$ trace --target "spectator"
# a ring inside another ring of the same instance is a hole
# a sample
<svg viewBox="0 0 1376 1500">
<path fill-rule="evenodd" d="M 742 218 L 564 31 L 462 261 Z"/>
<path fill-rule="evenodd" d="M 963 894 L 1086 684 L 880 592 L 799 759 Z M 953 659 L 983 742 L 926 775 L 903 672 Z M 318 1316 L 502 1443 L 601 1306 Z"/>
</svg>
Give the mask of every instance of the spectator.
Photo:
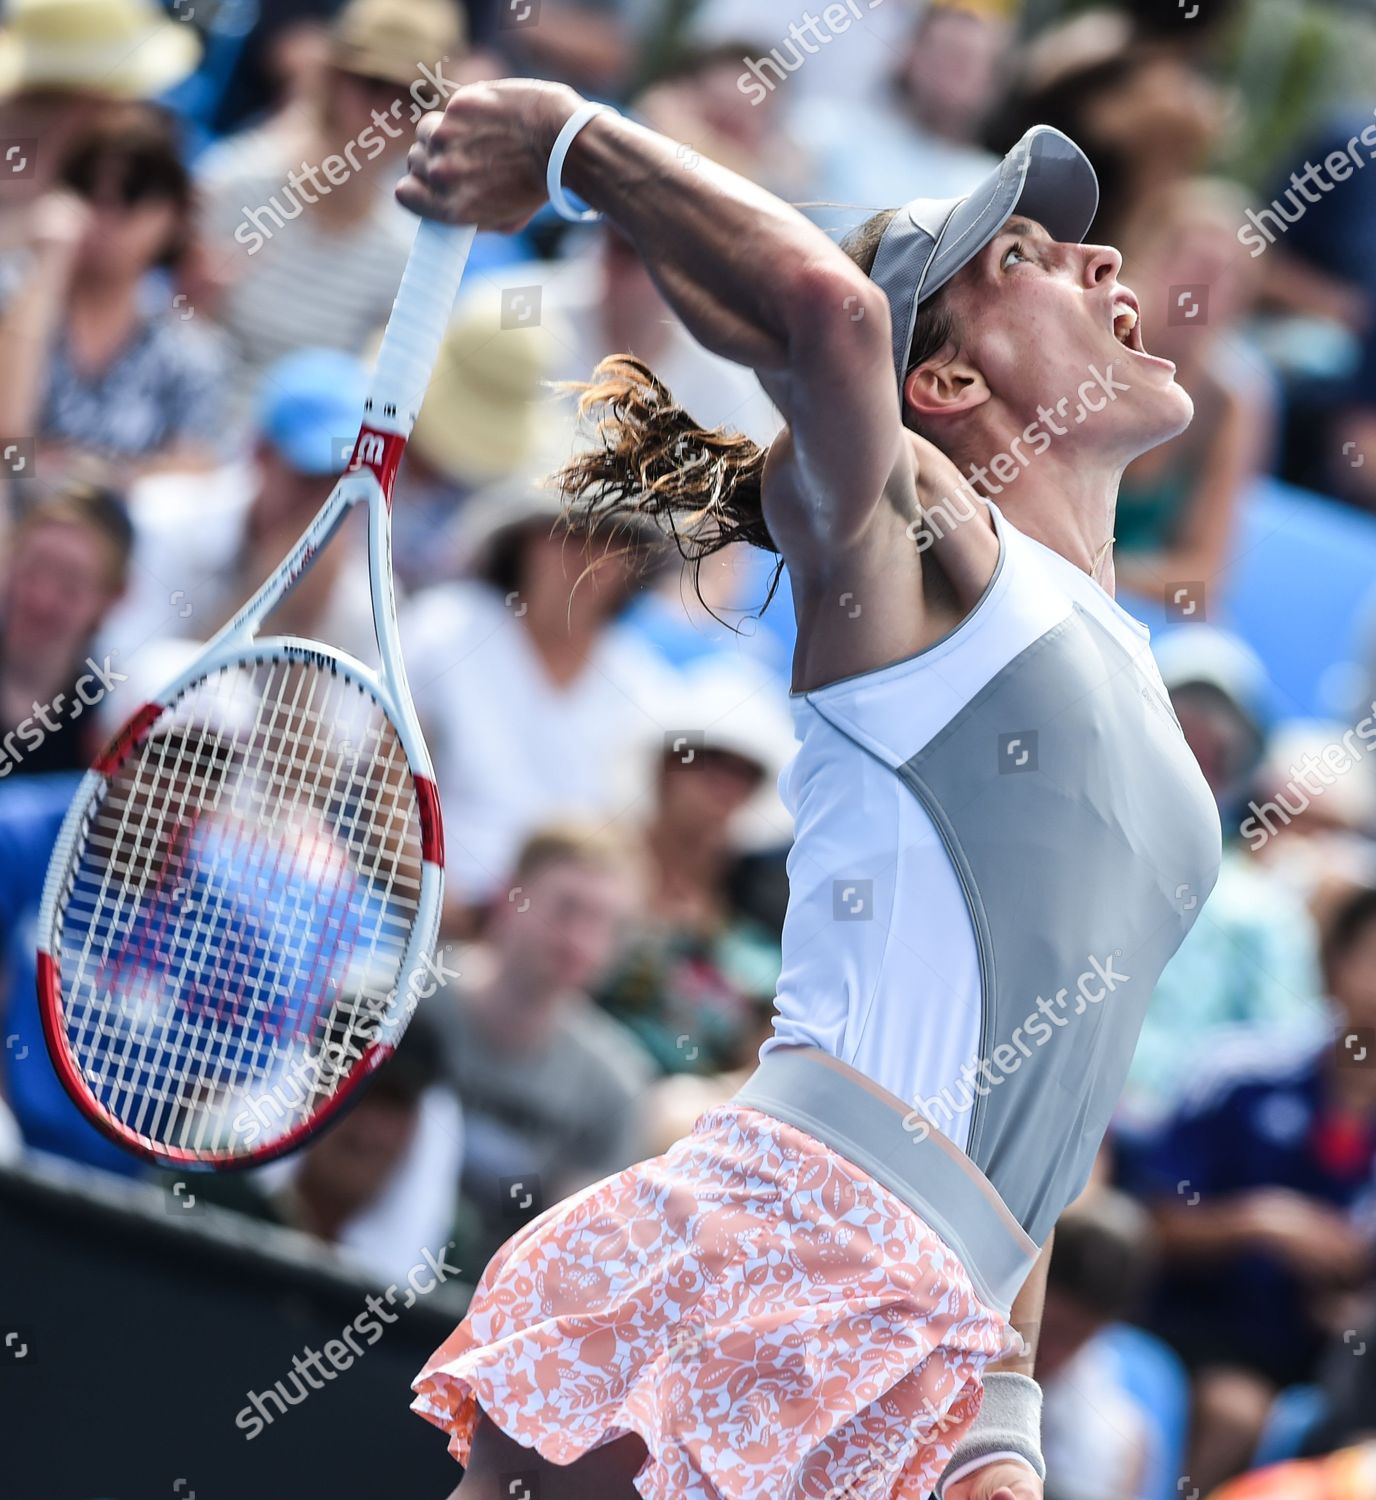
<svg viewBox="0 0 1376 1500">
<path fill-rule="evenodd" d="M 20 520 L 13 536 L 3 578 L 3 621 L 0 640 L 0 777 L 86 769 L 100 746 L 95 714 L 89 712 L 118 679 L 110 656 L 97 657 L 97 640 L 127 581 L 134 538 L 125 504 L 114 492 L 94 487 L 72 486 L 42 497 Z"/>
<path fill-rule="evenodd" d="M 1150 1182 L 1167 1267 L 1155 1316 L 1159 1327 L 1195 1371 L 1196 1427 L 1188 1471 L 1205 1490 L 1246 1467 L 1276 1390 L 1312 1378 L 1325 1331 L 1343 1317 L 1343 1299 L 1362 1286 L 1373 1270 L 1371 1243 L 1353 1219 L 1376 1170 L 1376 1051 L 1366 1044 L 1376 1026 L 1376 890 L 1367 889 L 1352 897 L 1333 922 L 1324 947 L 1325 979 L 1337 1018 L 1332 1034 L 1318 1044 L 1275 1029 L 1216 1050 L 1215 1062 L 1161 1136 L 1151 1163 Z"/>
<path fill-rule="evenodd" d="M 95 455 L 129 476 L 154 467 L 202 468 L 211 464 L 224 423 L 223 402 L 228 370 L 226 350 L 207 329 L 191 320 L 195 309 L 151 273 L 176 268 L 185 249 L 191 219 L 191 188 L 171 116 L 149 104 L 127 104 L 103 113 L 73 143 L 58 172 L 58 189 L 36 204 L 29 219 L 27 257 L 10 258 L 0 274 L 0 431 L 35 437 L 39 471 L 83 453 Z"/>
<path fill-rule="evenodd" d="M 26 243 L 28 212 L 34 203 L 53 188 L 56 165 L 65 160 L 76 137 L 87 131 L 108 100 L 151 98 L 186 78 L 195 69 L 201 48 L 195 30 L 163 14 L 153 0 L 9 0 L 0 37 L 0 139 L 20 147 L 20 158 L 7 158 L 7 177 L 0 215 L 0 252 Z"/>
<path fill-rule="evenodd" d="M 1117 1117 L 1119 1154 L 1130 1177 L 1134 1134 L 1152 1129 L 1178 1105 L 1198 1060 L 1235 1029 L 1282 1025 L 1324 1027 L 1315 926 L 1302 900 L 1284 879 L 1241 847 L 1237 835 L 1242 802 L 1263 752 L 1270 716 L 1269 685 L 1263 665 L 1240 640 L 1208 625 L 1190 624 L 1162 636 L 1156 646 L 1157 661 L 1182 730 L 1218 802 L 1226 836 L 1219 876 L 1205 913 L 1161 974 L 1143 1025 Z"/>
<path fill-rule="evenodd" d="M 978 144 L 987 117 L 1002 101 L 1014 31 L 1001 7 L 967 0 L 937 0 L 924 7 L 906 39 L 893 50 L 896 60 L 887 88 L 876 88 L 867 99 L 797 100 L 789 124 L 814 162 L 810 197 L 847 210 L 819 209 L 819 221 L 830 230 L 847 231 L 877 210 L 912 197 L 954 198 L 968 191 L 997 165 L 997 159 Z"/>
<path fill-rule="evenodd" d="M 1236 240 L 1245 207 L 1245 195 L 1222 181 L 1193 179 L 1172 184 L 1135 216 L 1124 249 L 1124 278 L 1140 296 L 1146 348 L 1176 363 L 1177 379 L 1193 399 L 1196 415 L 1184 433 L 1130 463 L 1121 483 L 1115 520 L 1115 573 L 1119 587 L 1156 600 L 1183 583 L 1203 583 L 1207 590 L 1220 590 L 1226 581 L 1224 569 L 1239 507 L 1267 457 L 1268 435 L 1274 424 L 1271 380 L 1239 344 L 1235 333 L 1251 302 L 1256 270 Z"/>
<path fill-rule="evenodd" d="M 123 1176 L 137 1176 L 143 1171 L 140 1159 L 109 1141 L 70 1100 L 49 1058 L 39 1012 L 36 958 L 38 911 L 47 868 L 63 820 L 81 777 L 75 772 L 30 777 L 5 785 L 0 793 L 0 1028 L 7 1041 L 0 1059 L 0 1091 L 7 1097 L 27 1149 L 64 1157 Z"/>
<path fill-rule="evenodd" d="M 159 638 L 209 637 L 278 565 L 334 485 L 357 427 L 367 387 L 367 372 L 356 359 L 333 350 L 303 350 L 271 367 L 262 381 L 251 461 L 235 461 L 205 477 L 168 473 L 147 478 L 132 489 L 130 502 L 138 537 L 130 596 L 110 623 L 106 637 L 126 655 Z M 353 531 L 319 554 L 310 571 L 265 623 L 268 633 L 294 633 L 325 640 L 369 661 L 375 654 L 361 515 L 344 522 Z"/>
<path fill-rule="evenodd" d="M 1304 1446 L 1308 1453 L 1322 1453 L 1361 1442 L 1376 1443 L 1376 1362 L 1366 1357 L 1376 1346 L 1376 1284 L 1367 1289 L 1367 1311 L 1330 1344 L 1321 1368 L 1319 1386 L 1323 1395 L 1323 1414 L 1316 1429 L 1307 1436 Z M 1373 1185 L 1373 1201 L 1368 1204 L 1368 1227 L 1376 1230 L 1376 1184 Z"/>
<path fill-rule="evenodd" d="M 1376 279 L 1367 249 L 1376 217 L 1376 198 L 1365 170 L 1376 155 L 1376 127 L 1365 103 L 1330 108 L 1264 188 L 1270 200 L 1250 213 L 1245 239 L 1263 274 L 1269 309 L 1292 321 L 1281 323 L 1278 353 L 1288 366 L 1290 406 L 1285 459 L 1285 475 L 1368 510 L 1376 510 L 1376 345 L 1371 336 L 1376 304 Z"/>
<path fill-rule="evenodd" d="M 727 425 L 764 444 L 780 430 L 780 417 L 752 372 L 703 348 L 691 336 L 665 302 L 631 242 L 613 228 L 602 225 L 564 262 L 522 264 L 501 273 L 510 316 L 521 308 L 510 298 L 539 295 L 538 317 L 551 319 L 558 332 L 553 380 L 585 382 L 598 363 L 611 352 L 626 352 L 650 365 L 679 402 L 707 426 Z M 489 322 L 495 332 L 499 324 L 494 316 Z"/>
<path fill-rule="evenodd" d="M 401 619 L 413 691 L 433 754 L 446 827 L 447 871 L 455 931 L 465 930 L 475 911 L 502 894 L 502 885 L 523 839 L 541 822 L 557 816 L 609 816 L 635 801 L 639 791 L 626 772 L 634 737 L 673 726 L 672 674 L 618 619 L 637 589 L 640 564 L 625 537 L 563 525 L 558 495 L 526 479 L 475 496 L 463 516 L 463 548 L 470 576 L 419 593 Z"/>
<path fill-rule="evenodd" d="M 1350 167 L 1338 191 L 1331 191 L 1337 179 L 1318 175 L 1329 191 L 1311 192 L 1315 169 L 1335 155 L 1348 156 L 1354 150 L 1359 169 L 1368 163 L 1376 137 L 1369 108 L 1334 108 L 1300 143 L 1293 156 L 1272 179 L 1274 194 L 1268 203 L 1249 214 L 1244 239 L 1253 255 L 1262 257 L 1268 300 L 1277 308 L 1335 323 L 1359 335 L 1369 330 L 1376 301 L 1376 281 L 1366 249 L 1376 218 L 1376 195 L 1367 184 L 1364 172 Z"/>
<path fill-rule="evenodd" d="M 447 84 L 462 81 L 465 44 L 461 14 L 449 0 L 350 0 L 333 23 L 329 68 L 306 134 L 270 129 L 231 139 L 204 159 L 200 178 L 206 206 L 201 258 L 208 284 L 199 297 L 225 327 L 244 360 L 238 399 L 246 401 L 267 366 L 287 352 L 326 343 L 359 355 L 390 312 L 416 224 L 395 202 L 392 191 L 421 110 L 443 102 L 438 89 L 420 70 L 439 68 Z"/>
<path fill-rule="evenodd" d="M 1207 162 L 1225 126 L 1230 101 L 1190 54 L 1174 42 L 1136 36 L 1130 19 L 1120 12 L 1096 9 L 1043 30 L 1024 52 L 1018 83 L 1002 120 L 991 134 L 999 149 L 1012 145 L 1032 123 L 1046 123 L 1062 130 L 1083 148 L 1097 170 L 1101 197 L 1092 233 L 1100 243 L 1121 244 L 1129 214 L 1172 184 L 1197 173 Z"/>
<path fill-rule="evenodd" d="M 1318 915 L 1329 905 L 1334 888 L 1341 894 L 1350 885 L 1376 879 L 1376 849 L 1371 836 L 1376 827 L 1376 783 L 1363 759 L 1367 746 L 1354 735 L 1352 725 L 1339 721 L 1292 719 L 1281 726 L 1269 740 L 1241 829 L 1260 861 L 1297 891 Z"/>
<path fill-rule="evenodd" d="M 632 1037 L 593 1005 L 587 993 L 612 959 L 635 912 L 636 865 L 628 849 L 608 834 L 572 825 L 550 826 L 527 839 L 509 877 L 508 899 L 497 906 L 488 930 L 488 949 L 469 953 L 462 983 L 445 987 L 428 1003 L 448 1042 L 449 1072 L 464 1108 L 466 1141 L 462 1184 L 469 1218 L 461 1259 L 476 1271 L 519 1225 L 562 1197 L 631 1163 L 639 1146 L 638 1102 L 652 1074 L 652 1065 Z"/>
<path fill-rule="evenodd" d="M 453 1231 L 460 1160 L 459 1110 L 445 1083 L 438 1038 L 429 1017 L 414 1016 L 394 1055 L 376 1069 L 353 1107 L 289 1163 L 273 1165 L 255 1173 L 211 1175 L 197 1180 L 196 1192 L 207 1201 L 314 1236 L 372 1276 L 399 1280 L 420 1259 L 423 1248 L 437 1250 Z"/>
<path fill-rule="evenodd" d="M 631 243 L 609 226 L 598 230 L 564 262 L 523 265 L 503 273 L 505 306 L 511 309 L 518 294 L 537 299 L 537 317 L 551 331 L 552 381 L 579 383 L 611 352 L 627 352 L 651 365 L 683 408 L 710 425 L 724 425 L 766 444 L 781 426 L 778 413 L 751 372 L 702 348 L 687 332 L 662 297 Z M 756 549 L 741 546 L 722 555 L 703 575 L 702 609 L 684 598 L 679 570 L 666 573 L 663 583 L 668 609 L 652 593 L 637 603 L 634 626 L 672 661 L 718 647 L 730 631 L 721 623 L 758 609 L 769 595 L 774 568 Z M 786 588 L 760 624 L 757 659 L 784 673 L 792 645 L 791 607 Z M 502 325 L 496 313 L 486 315 L 494 335 Z"/>
<path fill-rule="evenodd" d="M 782 94 L 806 107 L 809 103 L 832 102 L 866 104 L 881 93 L 891 81 L 893 57 L 901 51 L 912 30 L 912 5 L 883 3 L 848 6 L 844 22 L 834 30 L 805 29 L 807 11 L 792 0 L 753 0 L 748 9 L 735 0 L 700 0 L 685 20 L 686 35 L 696 46 L 714 46 L 748 33 L 751 42 L 738 53 L 740 66 L 737 86 L 746 98 L 755 99 L 757 83 L 776 96 Z M 1010 14 L 1017 8 L 1013 0 L 991 0 L 987 8 L 998 14 Z"/>
<path fill-rule="evenodd" d="M 339 0 L 277 0 L 269 7 L 260 7 L 213 104 L 215 113 L 207 123 L 217 136 L 226 136 L 251 128 L 297 128 L 309 115 L 312 100 L 316 97 L 329 59 L 328 23 L 339 7 Z"/>
<path fill-rule="evenodd" d="M 1154 1249 L 1148 1215 L 1130 1199 L 1109 1189 L 1090 1190 L 1058 1220 L 1038 1340 L 1036 1376 L 1043 1389 L 1042 1440 L 1047 1469 L 1047 1500 L 1148 1500 L 1145 1484 L 1151 1440 L 1150 1419 L 1122 1384 L 1116 1362 L 1100 1335 L 1136 1311 L 1154 1269 Z"/>
<path fill-rule="evenodd" d="M 623 97 L 630 85 L 640 42 L 649 40 L 659 20 L 660 7 L 635 0 L 542 0 L 538 10 L 527 11 L 511 8 L 508 0 L 485 0 L 505 7 L 495 39 L 509 63 L 506 71 L 517 76 L 551 77 L 594 97 Z"/>
<path fill-rule="evenodd" d="M 653 738 L 654 800 L 643 834 L 649 875 L 647 910 L 634 938 L 597 998 L 606 1010 L 634 1032 L 664 1072 L 712 1073 L 742 1065 L 757 1034 L 760 1010 L 771 1004 L 781 963 L 778 937 L 734 910 L 730 899 L 731 871 L 744 842 L 786 847 L 792 830 L 773 787 L 794 746 L 791 727 L 776 684 L 719 663 L 697 668 L 687 676 L 678 728 Z"/>
<path fill-rule="evenodd" d="M 743 58 L 752 50 L 749 42 L 729 38 L 710 46 L 691 46 L 677 53 L 635 101 L 635 113 L 646 125 L 683 143 L 682 160 L 688 169 L 703 155 L 790 200 L 804 196 L 808 188 L 804 175 L 807 160 L 795 137 L 779 94 L 756 100 L 739 86 Z"/>
</svg>

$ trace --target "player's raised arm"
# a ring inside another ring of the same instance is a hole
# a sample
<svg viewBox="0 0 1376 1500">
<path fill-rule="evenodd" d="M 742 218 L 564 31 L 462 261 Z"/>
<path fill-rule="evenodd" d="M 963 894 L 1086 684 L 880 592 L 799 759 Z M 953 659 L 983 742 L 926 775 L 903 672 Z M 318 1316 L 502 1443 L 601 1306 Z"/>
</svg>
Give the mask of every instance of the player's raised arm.
<svg viewBox="0 0 1376 1500">
<path fill-rule="evenodd" d="M 792 428 L 792 456 L 818 532 L 860 525 L 906 452 L 891 377 L 889 312 L 884 294 L 830 239 L 797 211 L 747 180 L 610 111 L 591 119 L 568 150 L 562 180 L 633 239 L 653 277 L 689 330 L 706 348 L 755 370 Z M 427 216 L 503 231 L 519 227 L 546 202 L 546 168 L 562 128 L 584 101 L 564 86 L 507 79 L 463 88 L 451 97 L 444 113 L 423 120 L 399 196 L 403 204 Z"/>
</svg>

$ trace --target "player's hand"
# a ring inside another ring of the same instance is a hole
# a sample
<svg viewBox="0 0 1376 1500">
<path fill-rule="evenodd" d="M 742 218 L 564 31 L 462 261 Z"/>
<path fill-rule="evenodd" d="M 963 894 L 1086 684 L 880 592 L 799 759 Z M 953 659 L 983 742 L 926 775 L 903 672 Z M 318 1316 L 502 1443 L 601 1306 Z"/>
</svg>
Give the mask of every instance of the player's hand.
<svg viewBox="0 0 1376 1500">
<path fill-rule="evenodd" d="M 977 1470 L 953 1485 L 947 1485 L 943 1492 L 944 1500 L 1043 1500 L 1044 1491 L 1042 1482 L 1033 1471 L 1024 1465 L 1016 1463 L 998 1462 Z"/>
<path fill-rule="evenodd" d="M 579 94 L 563 85 L 523 79 L 505 79 L 462 86 L 451 95 L 443 112 L 427 114 L 420 122 L 408 159 L 408 172 L 396 190 L 402 205 L 424 217 L 506 233 L 520 229 L 546 203 L 546 166 L 558 132 L 581 101 Z"/>
</svg>

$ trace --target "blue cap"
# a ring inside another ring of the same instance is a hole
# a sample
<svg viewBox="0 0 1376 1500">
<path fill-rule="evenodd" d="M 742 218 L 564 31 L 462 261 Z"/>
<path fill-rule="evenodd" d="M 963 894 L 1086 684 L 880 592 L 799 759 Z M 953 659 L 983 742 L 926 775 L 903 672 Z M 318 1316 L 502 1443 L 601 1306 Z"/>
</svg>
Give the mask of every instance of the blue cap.
<svg viewBox="0 0 1376 1500">
<path fill-rule="evenodd" d="M 303 474 L 322 476 L 343 471 L 361 420 L 369 382 L 367 367 L 357 358 L 332 348 L 300 349 L 274 363 L 261 376 L 257 405 L 257 431 L 292 468 Z"/>
</svg>

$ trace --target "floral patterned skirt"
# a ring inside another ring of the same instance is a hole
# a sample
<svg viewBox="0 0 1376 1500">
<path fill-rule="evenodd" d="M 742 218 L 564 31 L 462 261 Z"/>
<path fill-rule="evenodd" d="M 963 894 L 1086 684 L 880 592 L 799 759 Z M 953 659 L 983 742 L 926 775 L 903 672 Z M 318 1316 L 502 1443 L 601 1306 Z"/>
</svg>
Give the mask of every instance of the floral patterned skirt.
<svg viewBox="0 0 1376 1500">
<path fill-rule="evenodd" d="M 661 1157 L 637 1164 L 547 1211 L 508 1241 L 486 1269 L 465 1318 L 417 1376 L 413 1409 L 449 1433 L 451 1455 L 465 1464 L 480 1414 L 554 1464 L 568 1464 L 600 1445 L 632 1432 L 643 1439 L 648 1453 L 634 1483 L 647 1500 L 926 1500 L 956 1443 L 979 1411 L 983 1367 L 1020 1346 L 1003 1315 L 980 1302 L 954 1253 L 906 1204 L 851 1163 L 804 1132 L 755 1108 L 731 1102 L 701 1115 L 692 1132 Z"/>
</svg>

